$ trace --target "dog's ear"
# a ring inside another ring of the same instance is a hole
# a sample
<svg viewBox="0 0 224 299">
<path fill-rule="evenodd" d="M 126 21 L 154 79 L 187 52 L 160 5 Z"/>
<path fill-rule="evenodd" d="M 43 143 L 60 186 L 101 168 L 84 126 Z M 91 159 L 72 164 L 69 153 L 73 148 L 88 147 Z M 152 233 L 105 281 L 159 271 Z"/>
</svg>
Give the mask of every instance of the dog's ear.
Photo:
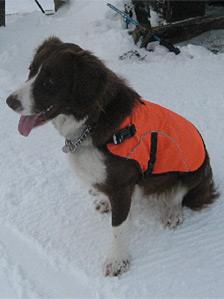
<svg viewBox="0 0 224 299">
<path fill-rule="evenodd" d="M 48 52 L 53 50 L 59 46 L 62 45 L 63 42 L 58 38 L 54 36 L 51 37 L 47 39 L 38 47 L 36 51 L 36 55 L 43 51 Z"/>
<path fill-rule="evenodd" d="M 74 51 L 76 50 L 71 51 L 69 50 L 70 54 L 73 55 L 73 86 L 72 90 L 74 97 L 75 101 L 79 104 L 79 107 L 84 107 L 89 108 L 97 103 L 100 105 L 103 93 L 104 93 L 105 89 L 108 79 L 108 70 L 104 64 L 95 56 L 88 51 L 83 50 L 79 51 Z"/>
<path fill-rule="evenodd" d="M 30 72 L 28 77 L 29 79 L 35 75 L 38 71 L 39 67 L 41 66 L 45 59 L 47 59 L 51 54 L 56 49 L 64 43 L 58 38 L 53 36 L 45 40 L 37 49 L 34 56 L 33 60 L 30 65 L 29 68 Z"/>
</svg>

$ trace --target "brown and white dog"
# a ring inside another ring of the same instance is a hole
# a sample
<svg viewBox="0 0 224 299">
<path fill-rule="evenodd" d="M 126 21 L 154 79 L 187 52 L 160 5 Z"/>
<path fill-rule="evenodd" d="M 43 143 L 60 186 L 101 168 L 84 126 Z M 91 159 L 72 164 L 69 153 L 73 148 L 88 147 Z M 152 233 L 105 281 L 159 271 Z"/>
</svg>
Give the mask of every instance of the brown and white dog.
<svg viewBox="0 0 224 299">
<path fill-rule="evenodd" d="M 172 228 L 183 222 L 182 205 L 198 211 L 212 202 L 218 195 L 215 191 L 209 159 L 207 153 L 203 165 L 195 172 L 185 173 L 164 174 L 142 178 L 139 170 L 133 160 L 120 158 L 109 153 L 106 146 L 125 118 L 130 115 L 136 104 L 141 101 L 141 97 L 120 78 L 110 70 L 94 55 L 74 44 L 61 42 L 58 38 L 52 37 L 45 41 L 37 50 L 30 66 L 29 78 L 22 87 L 10 95 L 7 99 L 7 103 L 12 109 L 20 114 L 19 130 L 21 134 L 27 136 L 33 128 L 43 124 L 51 120 L 58 131 L 66 140 L 65 150 L 68 154 L 70 163 L 75 169 L 78 175 L 92 187 L 106 195 L 104 200 L 97 204 L 97 208 L 103 211 L 112 210 L 112 217 L 113 237 L 111 249 L 105 264 L 105 275 L 116 276 L 128 270 L 129 260 L 127 245 L 124 239 L 132 196 L 136 185 L 140 186 L 146 196 L 157 195 L 163 204 L 161 206 L 161 218 L 164 225 Z"/>
</svg>

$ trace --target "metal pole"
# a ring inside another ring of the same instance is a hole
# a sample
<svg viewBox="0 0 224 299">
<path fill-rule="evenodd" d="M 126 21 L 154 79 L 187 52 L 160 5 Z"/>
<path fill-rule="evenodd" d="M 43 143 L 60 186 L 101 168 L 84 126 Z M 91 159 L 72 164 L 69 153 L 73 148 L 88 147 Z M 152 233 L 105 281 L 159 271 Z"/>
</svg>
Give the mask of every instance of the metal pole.
<svg viewBox="0 0 224 299">
<path fill-rule="evenodd" d="M 5 0 L 0 0 L 0 26 L 5 26 Z"/>
<path fill-rule="evenodd" d="M 39 0 L 34 0 L 44 15 L 45 13 L 45 11 L 41 5 L 38 1 Z"/>
</svg>

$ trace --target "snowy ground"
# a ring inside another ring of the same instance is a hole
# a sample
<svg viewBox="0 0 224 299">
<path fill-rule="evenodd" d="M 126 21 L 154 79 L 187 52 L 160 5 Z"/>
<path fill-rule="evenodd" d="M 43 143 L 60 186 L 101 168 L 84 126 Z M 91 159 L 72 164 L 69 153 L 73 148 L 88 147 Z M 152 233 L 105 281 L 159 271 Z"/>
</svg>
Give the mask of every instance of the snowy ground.
<svg viewBox="0 0 224 299">
<path fill-rule="evenodd" d="M 134 48 L 131 38 L 121 29 L 120 22 L 113 17 L 103 1 L 93 1 L 73 0 L 70 8 L 63 8 L 56 15 L 46 17 L 37 11 L 24 15 L 12 15 L 7 18 L 7 28 L 0 28 L 0 116 L 1 120 L 0 175 L 1 188 L 0 207 L 0 298 L 103 298 L 224 298 L 224 211 L 223 194 L 214 206 L 200 213 L 195 213 L 185 210 L 185 223 L 175 231 L 164 230 L 160 225 L 156 208 L 145 199 L 137 197 L 132 208 L 130 248 L 132 257 L 131 270 L 119 278 L 105 278 L 102 274 L 102 266 L 110 241 L 110 215 L 100 215 L 93 210 L 92 200 L 85 187 L 71 172 L 61 148 L 64 142 L 50 124 L 33 131 L 30 137 L 26 139 L 20 136 L 17 131 L 18 116 L 5 105 L 6 96 L 26 79 L 28 66 L 34 50 L 43 39 L 53 34 L 66 41 L 78 43 L 82 47 L 90 49 L 100 57 L 115 71 L 128 79 L 131 85 L 144 97 L 155 101 L 180 113 L 195 123 L 204 137 L 210 155 L 216 181 L 221 193 L 224 189 L 224 149 L 223 140 L 224 122 L 223 118 L 224 108 L 224 54 L 214 54 L 202 47 L 193 45 L 181 46 L 181 55 L 175 56 L 159 46 L 154 53 L 139 50 L 142 55 L 147 55 L 144 62 L 133 59 L 120 61 L 119 56 Z M 220 30 L 219 37 L 224 35 Z"/>
</svg>

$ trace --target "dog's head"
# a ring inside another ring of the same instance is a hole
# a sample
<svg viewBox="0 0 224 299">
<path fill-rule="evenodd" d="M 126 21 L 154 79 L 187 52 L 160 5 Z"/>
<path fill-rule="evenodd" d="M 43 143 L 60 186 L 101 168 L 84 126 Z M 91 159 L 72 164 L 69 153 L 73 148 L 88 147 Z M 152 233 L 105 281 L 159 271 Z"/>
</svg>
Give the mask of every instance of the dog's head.
<svg viewBox="0 0 224 299">
<path fill-rule="evenodd" d="M 75 44 L 65 43 L 61 42 L 58 38 L 53 37 L 45 41 L 37 50 L 29 69 L 29 73 L 28 80 L 17 90 L 10 95 L 7 99 L 7 104 L 15 111 L 21 115 L 19 123 L 19 130 L 22 135 L 27 136 L 33 128 L 43 124 L 61 114 L 72 115 L 78 122 L 88 118 L 97 118 L 103 106 L 102 100 L 108 77 L 109 71 L 101 61 L 89 52 L 84 50 Z"/>
</svg>

